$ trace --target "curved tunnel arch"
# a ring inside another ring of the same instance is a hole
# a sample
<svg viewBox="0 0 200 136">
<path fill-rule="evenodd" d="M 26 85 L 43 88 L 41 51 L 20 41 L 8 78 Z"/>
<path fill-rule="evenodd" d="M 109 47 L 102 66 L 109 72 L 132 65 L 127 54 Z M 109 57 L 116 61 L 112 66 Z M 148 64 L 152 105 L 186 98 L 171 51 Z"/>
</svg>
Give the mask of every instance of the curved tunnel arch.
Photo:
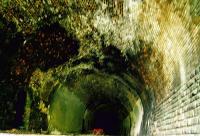
<svg viewBox="0 0 200 136">
<path fill-rule="evenodd" d="M 143 106 L 140 98 L 135 91 L 124 83 L 120 81 L 120 77 L 112 76 L 104 74 L 96 73 L 84 75 L 78 77 L 73 84 L 77 84 L 74 86 L 67 85 L 58 87 L 57 91 L 54 92 L 53 100 L 51 102 L 49 110 L 49 130 L 52 131 L 57 130 L 63 133 L 93 133 L 94 128 L 99 128 L 103 130 L 105 134 L 112 135 L 110 134 L 121 135 L 135 135 L 139 133 L 141 125 L 143 113 Z M 72 119 L 74 121 L 68 121 Z M 67 126 L 62 126 L 65 124 Z M 72 127 L 75 123 L 76 125 Z M 66 121 L 67 123 L 63 123 Z M 73 108 L 70 107 L 73 106 Z"/>
</svg>

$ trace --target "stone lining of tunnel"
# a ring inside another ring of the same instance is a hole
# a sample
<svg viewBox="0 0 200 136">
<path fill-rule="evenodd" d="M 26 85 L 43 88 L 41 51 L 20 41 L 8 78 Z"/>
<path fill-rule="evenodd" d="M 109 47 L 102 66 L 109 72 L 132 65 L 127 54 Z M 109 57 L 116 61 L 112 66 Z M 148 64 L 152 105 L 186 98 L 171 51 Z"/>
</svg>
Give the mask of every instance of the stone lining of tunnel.
<svg viewBox="0 0 200 136">
<path fill-rule="evenodd" d="M 200 66 L 198 66 L 195 70 L 194 69 L 188 77 L 187 75 L 187 81 L 186 83 L 181 85 L 175 89 L 170 92 L 160 103 L 156 105 L 154 111 L 152 112 L 153 118 L 152 118 L 149 130 L 150 130 L 148 135 L 156 136 L 171 135 L 200 135 Z"/>
</svg>

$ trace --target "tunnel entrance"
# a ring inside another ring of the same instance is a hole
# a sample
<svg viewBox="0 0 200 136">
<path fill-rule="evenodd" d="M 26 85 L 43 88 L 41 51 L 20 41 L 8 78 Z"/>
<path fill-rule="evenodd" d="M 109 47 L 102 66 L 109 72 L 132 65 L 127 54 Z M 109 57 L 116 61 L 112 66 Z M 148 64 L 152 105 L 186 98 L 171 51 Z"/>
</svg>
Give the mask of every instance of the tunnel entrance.
<svg viewBox="0 0 200 136">
<path fill-rule="evenodd" d="M 71 85 L 67 86 L 63 85 L 58 87 L 56 91 L 52 94 L 50 107 L 49 110 L 49 116 L 48 121 L 49 125 L 48 130 L 51 132 L 58 131 L 64 134 L 74 133 L 75 134 L 83 134 L 96 135 L 96 131 L 103 135 L 118 135 L 135 136 L 140 133 L 140 128 L 143 114 L 143 110 L 142 104 L 139 97 L 134 92 L 134 90 L 130 90 L 127 86 L 115 77 L 111 77 L 103 75 L 93 74 L 94 75 L 83 76 L 76 82 L 77 86 L 73 86 L 71 89 Z"/>
</svg>

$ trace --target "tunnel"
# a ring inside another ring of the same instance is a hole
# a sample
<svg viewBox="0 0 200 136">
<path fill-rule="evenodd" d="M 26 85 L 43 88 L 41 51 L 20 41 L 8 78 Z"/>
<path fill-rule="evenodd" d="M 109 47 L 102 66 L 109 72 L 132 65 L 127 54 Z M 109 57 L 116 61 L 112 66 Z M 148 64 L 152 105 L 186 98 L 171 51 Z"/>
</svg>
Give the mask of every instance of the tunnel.
<svg viewBox="0 0 200 136">
<path fill-rule="evenodd" d="M 179 135 L 183 136 L 194 135 L 200 135 L 200 28 L 200 0 L 49 0 L 37 1 L 1 0 L 0 5 L 0 126 L 0 135 L 9 133 L 26 135 L 27 134 L 62 135 L 85 135 L 160 136 Z"/>
<path fill-rule="evenodd" d="M 58 87 L 56 92 L 52 92 L 52 98 L 49 111 L 49 130 L 53 131 L 57 130 L 67 134 L 70 133 L 75 133 L 79 134 L 81 133 L 86 134 L 90 134 L 95 133 L 95 130 L 101 130 L 101 133 L 107 135 L 134 135 L 130 132 L 135 133 L 139 131 L 141 124 L 140 115 L 142 118 L 143 112 L 142 103 L 136 92 L 130 92 L 130 90 L 135 91 L 129 88 L 128 85 L 122 82 L 119 77 L 111 77 L 105 74 L 99 73 L 92 73 L 94 74 L 85 75 L 84 78 L 76 77 L 79 79 L 74 81 L 79 83 L 74 83 L 70 82 L 70 84 L 78 84 L 78 86 L 69 87 L 63 86 Z M 106 85 L 105 83 L 111 83 Z M 94 84 L 89 84 L 92 82 Z M 72 90 L 76 90 L 75 92 Z"/>
</svg>

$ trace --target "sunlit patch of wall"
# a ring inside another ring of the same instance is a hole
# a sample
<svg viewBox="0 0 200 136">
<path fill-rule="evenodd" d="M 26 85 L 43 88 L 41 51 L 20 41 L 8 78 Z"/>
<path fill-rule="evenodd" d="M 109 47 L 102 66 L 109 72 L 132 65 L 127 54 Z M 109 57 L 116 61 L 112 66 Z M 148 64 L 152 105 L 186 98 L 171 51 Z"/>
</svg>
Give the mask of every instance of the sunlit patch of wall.
<svg viewBox="0 0 200 136">
<path fill-rule="evenodd" d="M 186 81 L 186 74 L 190 71 L 191 67 L 190 65 L 194 57 L 198 59 L 197 54 L 199 54 L 198 39 L 199 35 L 196 33 L 199 33 L 199 29 L 197 25 L 194 24 L 191 18 L 191 13 L 189 1 L 181 1 L 177 4 L 178 1 L 150 1 L 146 0 L 143 4 L 142 11 L 139 17 L 140 19 L 139 39 L 141 39 L 147 43 L 152 43 L 152 47 L 155 52 L 159 52 L 161 55 L 156 55 L 151 58 L 155 61 L 149 63 L 149 67 L 147 69 L 148 72 L 152 72 L 158 74 L 154 71 L 150 70 L 150 66 L 155 64 L 156 60 L 160 63 L 163 72 L 163 76 L 155 76 L 160 78 L 155 79 L 165 81 L 161 83 L 162 84 L 152 88 L 154 88 L 158 94 L 165 94 L 171 89 L 177 86 L 177 85 Z M 151 82 L 149 85 L 153 85 L 155 83 Z M 163 56 L 163 59 L 160 59 L 160 56 Z M 193 69 L 196 66 L 192 66 Z M 197 65 L 197 63 L 193 65 Z"/>
</svg>

